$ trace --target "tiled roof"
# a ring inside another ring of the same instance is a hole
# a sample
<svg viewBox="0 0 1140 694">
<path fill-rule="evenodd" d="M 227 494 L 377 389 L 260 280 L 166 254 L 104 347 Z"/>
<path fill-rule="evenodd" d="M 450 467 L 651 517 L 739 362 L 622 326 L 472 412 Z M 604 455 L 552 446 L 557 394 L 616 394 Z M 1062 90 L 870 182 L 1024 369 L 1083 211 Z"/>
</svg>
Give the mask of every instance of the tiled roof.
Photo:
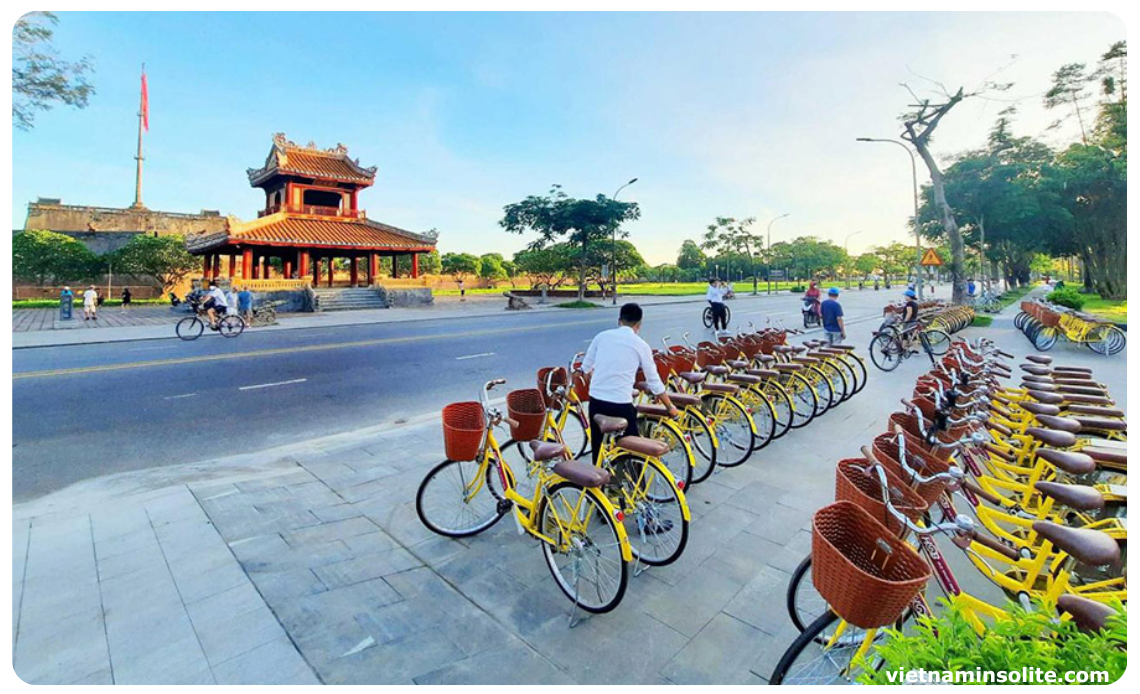
<svg viewBox="0 0 1140 694">
<path fill-rule="evenodd" d="M 330 179 L 371 185 L 375 179 L 376 167 L 362 167 L 359 162 L 349 157 L 347 148 L 342 145 L 329 149 L 319 149 L 311 143 L 307 146 L 300 146 L 286 139 L 281 133 L 274 137 L 274 145 L 263 168 L 246 170 L 252 185 L 256 186 L 276 175 L 297 176 L 312 178 Z"/>
<path fill-rule="evenodd" d="M 187 248 L 194 253 L 222 246 L 246 243 L 253 245 L 265 245 L 349 247 L 378 250 L 433 248 L 437 240 L 432 236 L 422 235 L 370 220 L 366 220 L 277 213 L 248 223 L 232 225 L 226 232 L 200 234 L 186 238 Z"/>
</svg>

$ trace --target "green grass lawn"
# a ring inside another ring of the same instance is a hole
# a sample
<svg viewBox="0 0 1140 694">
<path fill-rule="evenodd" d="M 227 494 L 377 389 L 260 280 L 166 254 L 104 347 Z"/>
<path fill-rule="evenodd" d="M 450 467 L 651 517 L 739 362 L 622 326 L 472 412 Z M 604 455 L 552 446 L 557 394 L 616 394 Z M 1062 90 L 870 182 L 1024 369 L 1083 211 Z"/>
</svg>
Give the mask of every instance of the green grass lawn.
<svg viewBox="0 0 1140 694">
<path fill-rule="evenodd" d="M 1028 285 L 1012 289 L 1004 293 L 999 301 L 1003 309 L 1010 305 L 1021 301 L 1036 285 Z"/>
<path fill-rule="evenodd" d="M 58 308 L 60 304 L 58 299 L 31 299 L 29 300 L 13 300 L 13 309 Z M 131 305 L 169 305 L 169 299 L 132 299 Z M 121 305 L 121 299 L 109 299 L 104 302 L 103 306 L 117 306 Z M 78 296 L 72 301 L 75 306 L 82 307 L 82 298 Z"/>
<path fill-rule="evenodd" d="M 1118 323 L 1126 323 L 1127 319 L 1126 312 L 1127 304 L 1127 300 L 1111 300 L 1094 297 L 1087 295 L 1085 303 L 1081 310 L 1103 319 Z"/>
<path fill-rule="evenodd" d="M 555 308 L 576 309 L 592 309 L 603 308 L 602 305 L 589 301 L 576 301 L 565 302 L 553 305 Z"/>
</svg>

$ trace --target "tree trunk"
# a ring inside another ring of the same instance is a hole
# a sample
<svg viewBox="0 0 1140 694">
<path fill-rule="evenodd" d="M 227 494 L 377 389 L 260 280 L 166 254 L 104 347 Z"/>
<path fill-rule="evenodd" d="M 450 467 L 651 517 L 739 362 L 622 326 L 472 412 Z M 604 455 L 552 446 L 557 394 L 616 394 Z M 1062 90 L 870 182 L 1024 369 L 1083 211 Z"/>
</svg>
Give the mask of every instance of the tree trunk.
<svg viewBox="0 0 1140 694">
<path fill-rule="evenodd" d="M 940 215 L 943 227 L 950 241 L 951 257 L 950 267 L 952 286 L 952 303 L 957 304 L 966 303 L 967 291 L 964 273 L 965 264 L 963 239 L 951 209 L 946 199 L 943 175 L 933 157 L 923 141 L 913 143 L 927 167 L 931 177 L 935 203 Z"/>
<path fill-rule="evenodd" d="M 578 301 L 584 301 L 585 299 L 587 267 L 586 269 L 587 255 L 587 246 L 584 242 L 582 249 L 580 260 L 578 286 Z"/>
</svg>

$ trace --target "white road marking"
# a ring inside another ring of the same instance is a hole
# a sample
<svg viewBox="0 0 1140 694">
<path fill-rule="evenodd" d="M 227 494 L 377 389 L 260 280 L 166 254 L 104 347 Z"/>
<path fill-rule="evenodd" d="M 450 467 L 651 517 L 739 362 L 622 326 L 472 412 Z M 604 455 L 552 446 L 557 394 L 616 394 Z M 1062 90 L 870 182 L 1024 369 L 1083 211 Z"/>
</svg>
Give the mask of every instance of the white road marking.
<svg viewBox="0 0 1140 694">
<path fill-rule="evenodd" d="M 144 347 L 138 348 L 134 348 L 127 350 L 132 352 L 137 351 L 147 351 L 160 350 L 173 349 L 176 347 L 173 345 L 166 346 Z"/>
<path fill-rule="evenodd" d="M 464 360 L 485 357 L 492 356 L 496 354 L 495 352 L 487 352 L 489 353 L 484 353 L 469 355 L 462 356 L 454 358 L 457 360 Z"/>
<path fill-rule="evenodd" d="M 300 379 L 295 379 L 286 381 L 253 385 L 247 386 L 239 387 L 239 391 L 243 391 L 257 389 L 307 382 L 307 378 L 302 378 Z"/>
<path fill-rule="evenodd" d="M 172 396 L 168 396 L 163 398 L 165 400 L 170 400 L 187 398 L 194 397 L 198 394 L 196 393 L 190 393 L 188 394 L 184 394 Z"/>
</svg>

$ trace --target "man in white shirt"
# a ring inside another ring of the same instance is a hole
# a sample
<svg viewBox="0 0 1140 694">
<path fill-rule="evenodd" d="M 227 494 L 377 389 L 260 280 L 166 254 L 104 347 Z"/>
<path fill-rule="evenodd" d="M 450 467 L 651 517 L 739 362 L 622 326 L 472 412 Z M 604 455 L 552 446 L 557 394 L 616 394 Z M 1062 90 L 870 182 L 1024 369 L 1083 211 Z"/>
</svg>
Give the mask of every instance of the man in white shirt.
<svg viewBox="0 0 1140 694">
<path fill-rule="evenodd" d="M 209 289 L 204 303 L 210 322 L 212 330 L 217 330 L 217 316 L 219 312 L 224 314 L 227 309 L 227 299 L 224 292 L 220 289 L 215 281 L 211 280 L 209 283 Z"/>
<path fill-rule="evenodd" d="M 713 277 L 709 279 L 709 286 L 706 292 L 706 299 L 711 305 L 713 312 L 713 325 L 712 327 L 714 331 L 727 329 L 727 315 L 726 308 L 724 304 L 724 298 L 726 291 L 723 287 L 719 286 L 719 282 L 717 278 Z"/>
<path fill-rule="evenodd" d="M 83 301 L 85 320 L 97 320 L 97 316 L 98 294 L 94 285 L 90 285 L 88 289 L 83 294 Z"/>
<path fill-rule="evenodd" d="M 638 435 L 636 423 L 637 413 L 633 403 L 634 384 L 638 369 L 642 370 L 651 391 L 659 403 L 665 405 L 671 416 L 676 417 L 680 414 L 672 404 L 656 369 L 651 348 L 639 335 L 643 311 L 636 303 L 622 305 L 619 315 L 619 327 L 599 333 L 591 342 L 581 366 L 584 372 L 591 374 L 589 389 L 589 410 L 591 426 L 591 445 L 594 462 L 597 462 L 602 434 L 593 417 L 600 415 L 624 418 L 627 422 L 626 435 Z"/>
</svg>

